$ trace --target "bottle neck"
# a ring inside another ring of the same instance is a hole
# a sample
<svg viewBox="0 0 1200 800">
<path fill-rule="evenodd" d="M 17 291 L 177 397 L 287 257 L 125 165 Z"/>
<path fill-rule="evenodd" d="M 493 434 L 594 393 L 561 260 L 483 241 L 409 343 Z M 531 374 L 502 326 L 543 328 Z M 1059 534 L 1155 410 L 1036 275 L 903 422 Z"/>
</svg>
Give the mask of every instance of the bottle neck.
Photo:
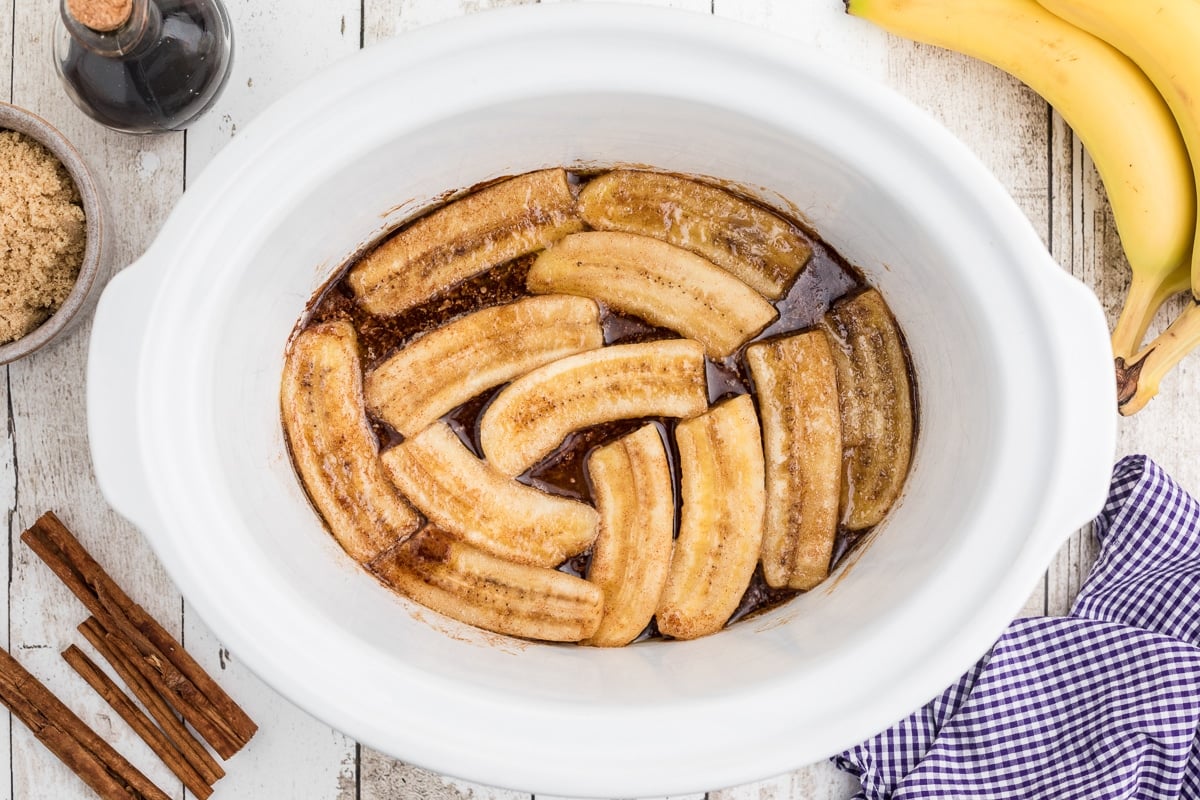
<svg viewBox="0 0 1200 800">
<path fill-rule="evenodd" d="M 128 14 L 123 20 L 110 14 L 90 15 L 91 5 L 85 0 L 60 0 L 60 12 L 65 27 L 75 41 L 85 48 L 100 55 L 116 57 L 126 55 L 138 49 L 143 43 L 155 41 L 161 26 L 161 11 L 153 0 L 128 0 Z M 85 23 L 110 29 L 100 30 Z"/>
</svg>

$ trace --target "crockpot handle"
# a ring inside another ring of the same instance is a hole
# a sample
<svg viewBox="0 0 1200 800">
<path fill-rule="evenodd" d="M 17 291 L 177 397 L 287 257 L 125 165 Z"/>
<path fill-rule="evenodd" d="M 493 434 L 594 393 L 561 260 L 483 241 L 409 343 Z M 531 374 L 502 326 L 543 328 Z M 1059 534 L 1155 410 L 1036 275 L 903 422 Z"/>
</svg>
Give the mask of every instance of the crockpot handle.
<svg viewBox="0 0 1200 800">
<path fill-rule="evenodd" d="M 1056 429 L 1058 461 L 1052 473 L 1049 497 L 1040 537 L 1048 550 L 1043 563 L 1048 563 L 1068 535 L 1097 517 L 1107 497 L 1116 450 L 1117 418 L 1116 384 L 1107 321 L 1097 298 L 1087 286 L 1052 263 L 1045 272 L 1048 285 L 1042 297 L 1050 298 L 1053 304 L 1047 317 L 1054 329 L 1050 341 L 1055 368 L 1061 376 Z"/>
<path fill-rule="evenodd" d="M 157 288 L 157 272 L 144 267 L 144 257 L 112 277 L 106 287 L 96 307 L 89 346 L 87 372 L 87 423 L 94 471 L 102 494 L 116 511 L 145 531 L 150 521 L 149 498 L 144 470 L 138 454 L 137 423 L 137 386 L 138 364 L 152 297 Z"/>
</svg>

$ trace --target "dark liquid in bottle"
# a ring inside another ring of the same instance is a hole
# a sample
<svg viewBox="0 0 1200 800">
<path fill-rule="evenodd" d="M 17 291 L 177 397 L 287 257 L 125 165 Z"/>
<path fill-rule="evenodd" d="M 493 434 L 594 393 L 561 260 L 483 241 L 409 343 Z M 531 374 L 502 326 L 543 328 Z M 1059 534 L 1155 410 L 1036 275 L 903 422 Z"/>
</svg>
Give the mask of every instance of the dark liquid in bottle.
<svg viewBox="0 0 1200 800">
<path fill-rule="evenodd" d="M 147 35 L 127 54 L 120 56 L 101 55 L 73 40 L 61 65 L 65 84 L 83 110 L 100 123 L 116 129 L 133 132 L 153 132 L 180 129 L 208 109 L 216 99 L 230 72 L 232 51 L 229 28 L 220 8 L 203 0 L 153 0 L 158 10 L 152 9 Z"/>
</svg>

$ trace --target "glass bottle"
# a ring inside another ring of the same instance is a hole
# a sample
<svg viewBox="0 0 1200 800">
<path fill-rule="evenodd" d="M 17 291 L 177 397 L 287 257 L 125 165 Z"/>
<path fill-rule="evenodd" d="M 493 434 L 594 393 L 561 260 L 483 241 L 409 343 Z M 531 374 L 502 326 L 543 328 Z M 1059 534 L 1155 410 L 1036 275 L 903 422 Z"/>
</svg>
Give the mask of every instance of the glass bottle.
<svg viewBox="0 0 1200 800">
<path fill-rule="evenodd" d="M 107 127 L 130 133 L 151 133 L 178 130 L 188 126 L 214 104 L 232 69 L 233 35 L 227 11 L 220 0 L 61 0 L 61 11 L 54 35 L 54 60 L 67 93 L 86 114 Z"/>
</svg>

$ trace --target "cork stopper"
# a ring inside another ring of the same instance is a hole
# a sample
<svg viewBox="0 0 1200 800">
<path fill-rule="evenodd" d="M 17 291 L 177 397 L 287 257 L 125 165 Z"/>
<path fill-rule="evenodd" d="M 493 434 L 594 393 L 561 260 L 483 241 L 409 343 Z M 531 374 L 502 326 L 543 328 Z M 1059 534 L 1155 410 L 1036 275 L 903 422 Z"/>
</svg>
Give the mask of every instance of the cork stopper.
<svg viewBox="0 0 1200 800">
<path fill-rule="evenodd" d="M 67 0 L 67 8 L 72 17 L 81 24 L 93 30 L 103 33 L 118 29 L 128 21 L 132 12 L 133 0 Z"/>
</svg>

